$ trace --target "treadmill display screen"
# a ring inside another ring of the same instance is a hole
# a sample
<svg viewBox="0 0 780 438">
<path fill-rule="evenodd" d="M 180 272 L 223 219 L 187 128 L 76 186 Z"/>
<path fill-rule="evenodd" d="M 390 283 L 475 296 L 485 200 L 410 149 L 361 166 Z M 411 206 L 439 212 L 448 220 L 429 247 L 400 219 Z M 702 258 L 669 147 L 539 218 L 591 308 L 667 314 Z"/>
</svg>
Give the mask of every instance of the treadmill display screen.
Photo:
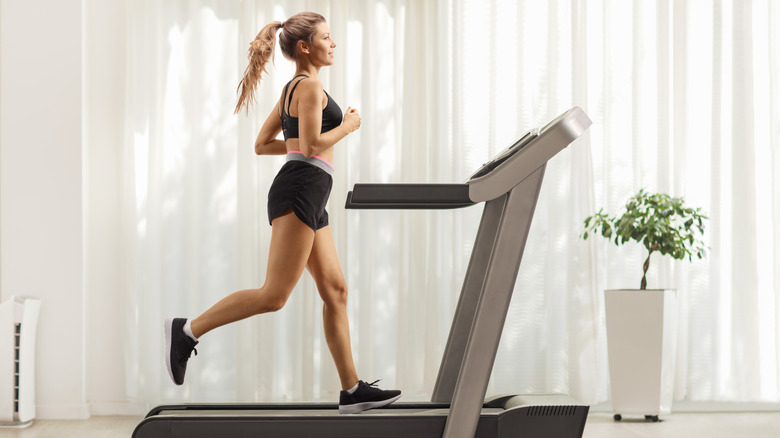
<svg viewBox="0 0 780 438">
<path fill-rule="evenodd" d="M 510 157 L 516 153 L 533 140 L 539 135 L 540 131 L 536 128 L 527 132 L 516 142 L 504 150 L 490 161 L 486 163 L 469 178 L 474 179 L 486 175 L 496 168 Z"/>
</svg>

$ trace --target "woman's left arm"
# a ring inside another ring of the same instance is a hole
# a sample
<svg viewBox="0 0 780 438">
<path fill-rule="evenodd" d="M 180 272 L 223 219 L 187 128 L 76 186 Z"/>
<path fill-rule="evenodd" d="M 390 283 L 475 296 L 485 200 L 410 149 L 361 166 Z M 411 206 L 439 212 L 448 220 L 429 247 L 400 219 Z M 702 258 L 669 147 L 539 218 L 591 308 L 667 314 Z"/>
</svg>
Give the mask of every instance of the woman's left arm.
<svg viewBox="0 0 780 438">
<path fill-rule="evenodd" d="M 311 80 L 305 79 L 300 81 L 298 89 L 299 137 L 299 149 L 307 157 L 317 155 L 330 148 L 350 133 L 359 127 L 359 118 L 356 111 L 348 111 L 351 123 L 343 123 L 325 133 L 321 133 L 323 87 L 322 83 L 318 80 Z"/>
<path fill-rule="evenodd" d="M 281 120 L 279 114 L 278 101 L 275 106 L 264 123 L 259 133 L 255 142 L 254 148 L 256 155 L 283 155 L 287 153 L 285 141 L 276 138 L 282 130 Z"/>
</svg>

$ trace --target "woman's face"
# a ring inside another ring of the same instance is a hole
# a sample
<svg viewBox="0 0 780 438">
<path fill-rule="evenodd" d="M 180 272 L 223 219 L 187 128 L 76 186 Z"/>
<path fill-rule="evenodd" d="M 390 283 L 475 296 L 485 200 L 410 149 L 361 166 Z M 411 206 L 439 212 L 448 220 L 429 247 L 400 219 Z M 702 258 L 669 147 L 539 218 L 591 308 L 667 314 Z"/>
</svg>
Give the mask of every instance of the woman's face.
<svg viewBox="0 0 780 438">
<path fill-rule="evenodd" d="M 322 66 L 332 65 L 334 62 L 334 48 L 337 46 L 331 37 L 329 28 L 326 22 L 321 22 L 316 25 L 317 31 L 314 36 L 312 41 L 309 55 L 312 63 Z"/>
</svg>

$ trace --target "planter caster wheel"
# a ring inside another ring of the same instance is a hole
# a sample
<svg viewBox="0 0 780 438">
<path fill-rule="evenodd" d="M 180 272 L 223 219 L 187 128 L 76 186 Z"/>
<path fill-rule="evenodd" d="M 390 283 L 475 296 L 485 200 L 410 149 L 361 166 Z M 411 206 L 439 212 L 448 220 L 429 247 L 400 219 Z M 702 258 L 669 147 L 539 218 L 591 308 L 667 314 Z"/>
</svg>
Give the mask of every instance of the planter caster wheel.
<svg viewBox="0 0 780 438">
<path fill-rule="evenodd" d="M 657 415 L 646 415 L 645 418 L 646 421 L 658 422 L 659 420 L 659 416 Z"/>
<path fill-rule="evenodd" d="M 622 420 L 622 415 L 620 414 L 615 414 L 613 417 L 614 421 L 619 422 Z"/>
</svg>

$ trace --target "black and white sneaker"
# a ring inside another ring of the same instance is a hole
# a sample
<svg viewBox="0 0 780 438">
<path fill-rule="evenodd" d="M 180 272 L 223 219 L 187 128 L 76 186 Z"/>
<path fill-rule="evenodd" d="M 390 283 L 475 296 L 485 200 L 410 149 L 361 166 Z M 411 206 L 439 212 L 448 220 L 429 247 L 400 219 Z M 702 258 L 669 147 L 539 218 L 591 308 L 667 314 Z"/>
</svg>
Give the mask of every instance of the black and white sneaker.
<svg viewBox="0 0 780 438">
<path fill-rule="evenodd" d="M 183 328 L 186 322 L 186 318 L 167 318 L 165 322 L 166 349 L 165 351 L 166 363 L 169 375 L 176 385 L 182 385 L 184 380 L 188 360 L 193 352 L 197 355 L 195 347 L 199 342 L 194 340 L 184 333 Z"/>
<path fill-rule="evenodd" d="M 397 390 L 381 390 L 375 385 L 379 380 L 369 384 L 362 381 L 358 381 L 358 388 L 351 394 L 343 389 L 340 394 L 339 413 L 344 414 L 355 414 L 363 411 L 388 405 L 401 397 L 401 391 Z"/>
</svg>

